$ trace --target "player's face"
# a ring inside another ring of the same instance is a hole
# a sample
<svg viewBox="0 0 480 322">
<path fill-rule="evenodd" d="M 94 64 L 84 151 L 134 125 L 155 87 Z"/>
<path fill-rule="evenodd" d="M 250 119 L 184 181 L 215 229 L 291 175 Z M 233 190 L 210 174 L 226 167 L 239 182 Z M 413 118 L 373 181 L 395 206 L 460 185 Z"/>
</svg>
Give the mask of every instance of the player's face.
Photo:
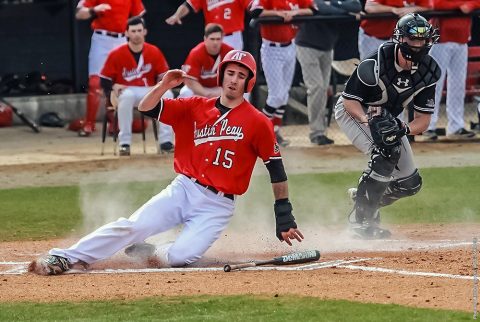
<svg viewBox="0 0 480 322">
<path fill-rule="evenodd" d="M 211 33 L 208 37 L 204 37 L 204 40 L 207 51 L 210 55 L 217 55 L 220 51 L 221 46 L 223 41 L 223 36 L 221 32 L 214 32 L 216 33 Z"/>
<path fill-rule="evenodd" d="M 413 51 L 420 51 L 426 44 L 426 40 L 424 39 L 411 39 L 407 37 L 406 36 L 405 41 L 410 47 L 411 47 Z"/>
<path fill-rule="evenodd" d="M 249 70 L 241 65 L 234 63 L 229 63 L 226 67 L 224 73 L 222 88 L 226 97 L 229 99 L 235 99 L 240 97 L 244 95 L 245 84 L 249 75 Z"/>
<path fill-rule="evenodd" d="M 126 36 L 127 36 L 129 42 L 135 45 L 139 45 L 144 43 L 145 42 L 146 30 L 142 24 L 140 24 L 136 25 L 128 26 L 128 28 L 126 32 Z"/>
</svg>

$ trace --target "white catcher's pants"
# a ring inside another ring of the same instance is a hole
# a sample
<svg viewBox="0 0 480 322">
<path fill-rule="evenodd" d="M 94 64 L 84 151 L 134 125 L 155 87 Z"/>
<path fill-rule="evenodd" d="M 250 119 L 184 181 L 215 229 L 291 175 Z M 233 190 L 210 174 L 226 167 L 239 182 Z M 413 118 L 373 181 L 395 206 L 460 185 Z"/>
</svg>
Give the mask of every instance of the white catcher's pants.
<svg viewBox="0 0 480 322">
<path fill-rule="evenodd" d="M 183 229 L 173 244 L 163 247 L 157 248 L 157 256 L 171 266 L 182 266 L 190 264 L 200 259 L 203 255 L 219 237 L 221 233 L 226 227 L 233 215 L 235 202 L 225 197 L 214 193 L 195 183 L 185 175 L 178 175 L 169 186 L 153 197 L 128 218 L 121 218 L 114 222 L 104 225 L 83 238 L 74 245 L 67 249 L 54 248 L 48 253 L 67 258 L 73 263 L 83 261 L 89 264 L 110 257 L 127 246 L 137 242 L 141 242 L 151 236 L 171 229 L 180 224 L 184 224 Z"/>
<path fill-rule="evenodd" d="M 141 100 L 149 91 L 152 87 L 145 87 L 131 86 L 124 89 L 121 93 L 118 99 L 118 113 L 119 135 L 118 137 L 120 145 L 125 144 L 130 145 L 132 140 L 132 131 L 133 111 L 134 107 L 138 105 Z M 163 123 L 160 123 L 159 128 L 159 143 L 161 144 L 167 142 L 173 142 L 173 131 L 172 127 Z M 174 98 L 173 92 L 169 90 L 163 96 L 163 98 Z"/>
</svg>

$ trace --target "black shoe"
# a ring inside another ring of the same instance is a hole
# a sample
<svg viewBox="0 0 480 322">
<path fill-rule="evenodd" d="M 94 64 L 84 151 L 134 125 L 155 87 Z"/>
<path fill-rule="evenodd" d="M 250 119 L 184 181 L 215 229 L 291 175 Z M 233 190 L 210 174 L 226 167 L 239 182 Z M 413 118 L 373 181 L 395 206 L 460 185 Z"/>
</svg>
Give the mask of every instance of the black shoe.
<svg viewBox="0 0 480 322">
<path fill-rule="evenodd" d="M 321 135 L 316 137 L 315 137 L 311 139 L 311 143 L 313 143 L 319 145 L 326 145 L 333 144 L 334 142 L 334 140 L 330 139 L 326 136 L 325 135 Z"/>
<path fill-rule="evenodd" d="M 463 140 L 467 139 L 471 139 L 475 138 L 476 134 L 474 132 L 466 130 L 465 128 L 462 128 L 453 133 L 448 134 L 447 137 L 451 139 Z"/>
<path fill-rule="evenodd" d="M 276 140 L 279 145 L 283 147 L 287 147 L 290 143 L 290 141 L 286 139 L 284 139 L 280 134 L 278 130 L 276 133 L 275 131 Z"/>
<path fill-rule="evenodd" d="M 368 240 L 381 239 L 386 239 L 390 237 L 391 236 L 391 232 L 389 230 L 381 228 L 377 225 L 374 223 L 372 224 L 366 223 L 362 224 L 357 227 L 352 227 L 352 230 L 357 238 L 362 239 Z"/>
<path fill-rule="evenodd" d="M 122 156 L 130 156 L 130 145 L 124 144 L 125 145 L 121 145 L 119 151 L 119 155 Z"/>
<path fill-rule="evenodd" d="M 166 142 L 161 144 L 160 145 L 160 151 L 162 154 L 165 153 L 173 153 L 174 151 L 174 146 L 172 142 Z"/>
<path fill-rule="evenodd" d="M 144 243 L 136 243 L 131 245 L 124 250 L 125 254 L 130 257 L 140 259 L 147 259 L 153 256 L 155 252 L 156 248 L 155 245 L 143 242 Z"/>
</svg>

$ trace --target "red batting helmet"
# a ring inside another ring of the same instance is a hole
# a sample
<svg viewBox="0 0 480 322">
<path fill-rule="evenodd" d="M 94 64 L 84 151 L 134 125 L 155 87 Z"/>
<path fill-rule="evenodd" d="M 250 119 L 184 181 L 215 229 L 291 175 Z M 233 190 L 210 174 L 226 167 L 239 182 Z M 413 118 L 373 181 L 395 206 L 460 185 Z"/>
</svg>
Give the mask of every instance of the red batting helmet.
<svg viewBox="0 0 480 322">
<path fill-rule="evenodd" d="M 242 65 L 250 71 L 250 76 L 246 79 L 245 88 L 245 93 L 251 92 L 254 86 L 256 79 L 256 64 L 255 60 L 251 54 L 245 51 L 239 50 L 232 50 L 226 54 L 219 66 L 217 73 L 217 82 L 218 86 L 222 86 L 223 79 L 224 73 L 225 68 L 228 63 L 236 63 Z"/>
</svg>

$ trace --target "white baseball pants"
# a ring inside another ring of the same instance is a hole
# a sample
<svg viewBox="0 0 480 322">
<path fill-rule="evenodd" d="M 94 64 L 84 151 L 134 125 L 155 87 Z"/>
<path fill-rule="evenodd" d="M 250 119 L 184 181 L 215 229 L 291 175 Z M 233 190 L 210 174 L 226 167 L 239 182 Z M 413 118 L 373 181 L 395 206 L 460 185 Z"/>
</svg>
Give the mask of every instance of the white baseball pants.
<svg viewBox="0 0 480 322">
<path fill-rule="evenodd" d="M 289 97 L 289 93 L 293 80 L 296 62 L 296 54 L 295 45 L 293 42 L 287 47 L 272 46 L 273 43 L 263 38 L 261 48 L 261 60 L 268 88 L 268 94 L 266 102 L 270 107 L 277 108 L 286 105 Z"/>
<path fill-rule="evenodd" d="M 365 59 L 367 57 L 377 50 L 379 46 L 385 42 L 387 41 L 382 39 L 367 35 L 362 28 L 359 28 L 358 39 L 358 47 L 360 59 L 361 60 Z"/>
<path fill-rule="evenodd" d="M 243 40 L 242 31 L 237 31 L 229 35 L 225 35 L 223 39 L 223 42 L 229 45 L 234 49 L 239 50 L 243 50 L 243 45 L 244 47 Z"/>
<path fill-rule="evenodd" d="M 211 191 L 195 183 L 185 175 L 178 175 L 169 186 L 153 197 L 128 218 L 120 218 L 116 221 L 105 225 L 84 237 L 71 247 L 66 249 L 53 248 L 48 254 L 66 257 L 72 264 L 82 260 L 88 264 L 110 257 L 127 246 L 137 242 L 142 242 L 149 237 L 171 229 L 181 224 L 185 225 L 180 234 L 172 244 L 165 247 L 157 248 L 157 256 L 171 266 L 182 266 L 190 264 L 200 259 L 203 255 L 219 237 L 228 224 L 234 212 L 234 201 Z"/>
<path fill-rule="evenodd" d="M 444 89 L 445 78 L 448 74 L 447 81 L 446 108 L 448 121 L 447 130 L 447 134 L 453 133 L 465 127 L 464 114 L 465 87 L 466 81 L 468 58 L 468 49 L 467 44 L 462 44 L 451 42 L 435 44 L 430 50 L 430 54 L 436 61 L 439 65 L 442 71 L 441 76 L 436 86 L 435 101 L 435 110 L 430 122 L 428 130 L 435 130 L 439 112 L 443 89 Z"/>
<path fill-rule="evenodd" d="M 126 37 L 117 38 L 102 34 L 98 34 L 94 32 L 91 38 L 91 44 L 88 59 L 88 70 L 89 76 L 94 75 L 99 75 L 107 58 L 109 53 L 115 48 L 126 43 Z"/>
<path fill-rule="evenodd" d="M 133 111 L 134 107 L 138 105 L 141 100 L 149 91 L 152 87 L 145 87 L 131 86 L 123 89 L 118 99 L 118 116 L 119 134 L 118 139 L 120 145 L 126 144 L 131 145 L 132 137 L 132 131 Z M 173 130 L 171 126 L 163 123 L 159 123 L 159 143 L 172 142 L 173 144 Z M 169 90 L 163 96 L 163 98 L 174 98 L 173 92 Z"/>
</svg>

